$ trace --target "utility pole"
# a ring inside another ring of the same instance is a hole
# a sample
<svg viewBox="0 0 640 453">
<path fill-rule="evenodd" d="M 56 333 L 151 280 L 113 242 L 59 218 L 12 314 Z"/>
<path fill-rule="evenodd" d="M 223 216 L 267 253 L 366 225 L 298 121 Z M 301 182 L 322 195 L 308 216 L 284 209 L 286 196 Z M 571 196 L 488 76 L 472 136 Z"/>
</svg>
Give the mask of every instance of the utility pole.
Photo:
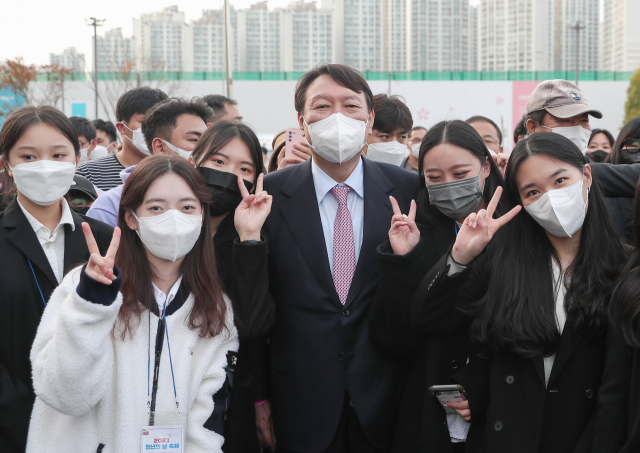
<svg viewBox="0 0 640 453">
<path fill-rule="evenodd" d="M 575 84 L 577 87 L 579 80 L 579 39 L 580 31 L 587 27 L 579 20 L 577 20 L 568 27 L 575 30 Z"/>
<path fill-rule="evenodd" d="M 94 120 L 98 118 L 98 67 L 97 44 L 97 27 L 103 25 L 106 19 L 99 20 L 93 17 L 90 17 L 90 21 L 86 20 L 88 26 L 93 26 L 94 30 L 94 76 L 95 98 L 95 116 Z"/>
<path fill-rule="evenodd" d="M 233 86 L 232 69 L 230 63 L 230 59 L 229 55 L 230 51 L 229 30 L 230 22 L 229 5 L 228 0 L 224 0 L 224 28 L 225 50 L 226 83 L 226 94 L 228 98 L 233 98 Z"/>
</svg>

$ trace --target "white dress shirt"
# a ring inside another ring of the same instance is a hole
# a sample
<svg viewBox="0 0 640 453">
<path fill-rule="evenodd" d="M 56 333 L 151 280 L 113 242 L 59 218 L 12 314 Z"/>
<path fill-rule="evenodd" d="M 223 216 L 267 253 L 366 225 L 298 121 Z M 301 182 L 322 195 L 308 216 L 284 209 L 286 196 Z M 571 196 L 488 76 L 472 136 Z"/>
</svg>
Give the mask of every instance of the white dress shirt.
<svg viewBox="0 0 640 453">
<path fill-rule="evenodd" d="M 178 291 L 183 277 L 181 275 L 171 288 L 168 293 L 165 293 L 160 289 L 152 282 L 154 292 L 154 296 L 157 304 L 160 316 L 162 316 L 162 310 L 168 306 L 174 299 Z"/>
<path fill-rule="evenodd" d="M 20 202 L 18 197 L 18 203 L 23 212 L 37 236 L 40 243 L 53 271 L 53 272 L 59 284 L 62 280 L 64 272 L 64 261 L 65 235 L 64 224 L 70 224 L 73 232 L 76 229 L 70 209 L 66 200 L 62 198 L 62 214 L 59 223 L 52 232 L 25 209 Z"/>
<path fill-rule="evenodd" d="M 562 335 L 566 320 L 566 313 L 564 303 L 566 292 L 566 278 L 561 272 L 559 267 L 556 263 L 554 259 L 552 259 L 552 273 L 555 298 L 555 308 L 556 320 L 560 335 Z M 548 385 L 549 378 L 552 370 L 556 355 L 555 352 L 554 354 L 543 358 L 544 363 L 545 385 Z"/>
<path fill-rule="evenodd" d="M 347 195 L 347 206 L 352 220 L 354 244 L 355 258 L 357 264 L 361 248 L 363 236 L 364 212 L 364 206 L 363 163 L 361 158 L 349 177 L 341 184 L 336 182 L 312 161 L 312 173 L 327 251 L 330 267 L 333 275 L 333 248 L 334 224 L 338 209 L 338 202 L 330 190 L 337 185 L 348 186 L 352 189 Z"/>
</svg>

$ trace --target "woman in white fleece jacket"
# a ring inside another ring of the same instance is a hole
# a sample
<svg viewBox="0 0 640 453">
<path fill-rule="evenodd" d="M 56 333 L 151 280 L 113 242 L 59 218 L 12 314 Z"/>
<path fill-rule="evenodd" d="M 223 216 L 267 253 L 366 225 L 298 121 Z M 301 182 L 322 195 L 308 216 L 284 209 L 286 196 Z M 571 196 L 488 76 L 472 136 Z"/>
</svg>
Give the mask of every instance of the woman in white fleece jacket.
<svg viewBox="0 0 640 453">
<path fill-rule="evenodd" d="M 143 428 L 150 426 L 182 425 L 184 434 L 183 452 L 220 452 L 224 438 L 209 428 L 211 419 L 222 415 L 211 397 L 223 387 L 226 378 L 227 352 L 237 349 L 237 335 L 229 302 L 223 294 L 216 273 L 208 212 L 209 192 L 194 168 L 182 157 L 160 155 L 147 158 L 135 168 L 125 185 L 120 206 L 119 221 L 111 247 L 105 256 L 100 256 L 88 225 L 83 226 L 92 255 L 88 264 L 69 273 L 53 294 L 45 311 L 31 352 L 34 386 L 37 397 L 30 424 L 27 452 L 75 452 L 130 453 L 141 450 Z"/>
</svg>

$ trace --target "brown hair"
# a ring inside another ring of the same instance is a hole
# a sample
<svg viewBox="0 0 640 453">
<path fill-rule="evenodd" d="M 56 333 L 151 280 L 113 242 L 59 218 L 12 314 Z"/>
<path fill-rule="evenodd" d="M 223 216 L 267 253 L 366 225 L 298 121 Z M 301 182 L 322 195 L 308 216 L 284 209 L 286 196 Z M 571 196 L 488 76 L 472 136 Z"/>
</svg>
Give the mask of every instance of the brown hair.
<svg viewBox="0 0 640 453">
<path fill-rule="evenodd" d="M 259 174 L 264 172 L 264 160 L 261 146 L 259 140 L 253 131 L 248 125 L 241 123 L 235 123 L 225 120 L 216 123 L 209 127 L 197 142 L 196 146 L 192 153 L 192 158 L 197 168 L 213 155 L 217 154 L 220 150 L 230 143 L 234 138 L 238 138 L 246 144 L 250 151 L 254 166 L 254 179 L 253 183 L 255 186 Z"/>
<path fill-rule="evenodd" d="M 276 147 L 277 138 L 284 136 L 289 129 L 285 129 L 274 136 L 272 143 L 272 153 L 269 160 L 267 172 L 270 173 L 278 169 L 278 157 L 281 152 L 284 148 L 286 144 L 286 140 L 284 138 Z"/>
<path fill-rule="evenodd" d="M 124 339 L 128 332 L 131 336 L 140 320 L 141 313 L 150 307 L 156 306 L 152 284 L 153 272 L 142 243 L 137 234 L 127 226 L 125 219 L 126 213 L 134 210 L 141 205 L 151 184 L 166 174 L 174 173 L 183 178 L 203 206 L 203 222 L 199 238 L 193 248 L 185 257 L 181 265 L 182 285 L 195 296 L 195 303 L 189 315 L 189 329 L 199 329 L 201 337 L 212 337 L 221 333 L 226 326 L 225 321 L 227 307 L 223 297 L 222 287 L 217 275 L 208 206 L 211 201 L 211 196 L 202 178 L 191 164 L 181 157 L 159 154 L 144 159 L 133 171 L 127 180 L 122 193 L 117 224 L 121 230 L 121 241 L 115 261 L 122 273 L 123 279 L 121 290 L 123 297 L 123 304 L 118 315 L 121 329 L 121 338 Z"/>
<path fill-rule="evenodd" d="M 329 75 L 336 83 L 357 93 L 364 93 L 366 100 L 369 113 L 373 108 L 373 94 L 368 84 L 360 72 L 350 67 L 340 64 L 324 64 L 305 73 L 297 82 L 295 94 L 295 107 L 297 112 L 302 115 L 306 98 L 306 92 L 311 83 L 319 77 L 323 75 Z"/>
<path fill-rule="evenodd" d="M 413 125 L 412 115 L 403 98 L 396 95 L 379 94 L 374 97 L 374 106 L 375 116 L 373 129 L 390 134 L 399 129 L 403 132 L 409 132 Z"/>
</svg>

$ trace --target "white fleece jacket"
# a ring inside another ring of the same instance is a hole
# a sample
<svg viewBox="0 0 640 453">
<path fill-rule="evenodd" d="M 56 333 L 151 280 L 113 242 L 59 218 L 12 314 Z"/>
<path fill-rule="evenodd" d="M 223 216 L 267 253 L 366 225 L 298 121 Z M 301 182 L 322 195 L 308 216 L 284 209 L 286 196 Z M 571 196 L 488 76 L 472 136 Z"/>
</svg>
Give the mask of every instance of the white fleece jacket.
<svg viewBox="0 0 640 453">
<path fill-rule="evenodd" d="M 112 305 L 107 306 L 83 300 L 76 292 L 81 267 L 68 274 L 54 292 L 44 313 L 31 352 L 34 388 L 37 396 L 30 423 L 27 453 L 94 453 L 104 443 L 103 453 L 130 453 L 141 451 L 141 427 L 148 425 L 147 394 L 149 323 L 148 311 L 144 312 L 132 338 L 113 337 L 112 332 L 123 299 L 120 292 Z M 213 410 L 213 395 L 221 388 L 225 380 L 226 352 L 238 349 L 237 331 L 234 326 L 231 304 L 226 297 L 228 330 L 213 338 L 201 338 L 196 330 L 188 329 L 188 316 L 195 299 L 191 294 L 182 307 L 166 318 L 180 412 L 176 409 L 166 336 L 162 351 L 156 402 L 155 425 L 183 425 L 185 430 L 185 451 L 190 453 L 203 452 L 221 452 L 223 437 L 203 427 Z M 151 381 L 153 377 L 154 351 L 158 317 L 151 313 Z"/>
</svg>

